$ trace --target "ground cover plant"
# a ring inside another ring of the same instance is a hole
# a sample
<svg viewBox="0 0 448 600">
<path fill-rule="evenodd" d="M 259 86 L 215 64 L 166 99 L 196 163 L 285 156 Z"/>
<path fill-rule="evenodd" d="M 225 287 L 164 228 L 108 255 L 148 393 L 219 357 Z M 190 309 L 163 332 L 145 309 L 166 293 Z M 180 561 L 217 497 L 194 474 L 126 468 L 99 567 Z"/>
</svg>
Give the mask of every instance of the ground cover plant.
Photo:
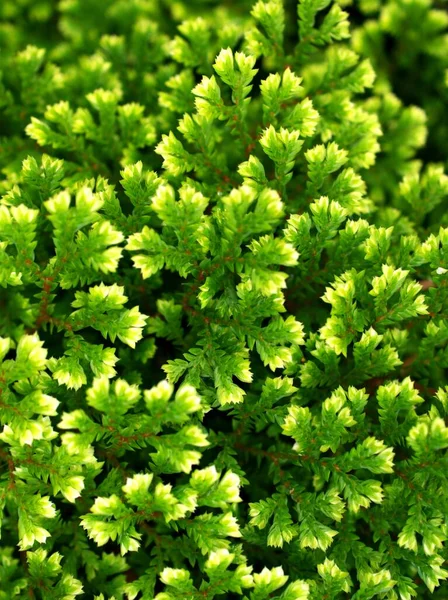
<svg viewBox="0 0 448 600">
<path fill-rule="evenodd" d="M 308 600 L 448 598 L 448 212 L 448 12 L 446 2 L 434 0 L 225 0 L 3 0 L 0 5 L 0 572 L 0 599 L 193 600 Z"/>
</svg>

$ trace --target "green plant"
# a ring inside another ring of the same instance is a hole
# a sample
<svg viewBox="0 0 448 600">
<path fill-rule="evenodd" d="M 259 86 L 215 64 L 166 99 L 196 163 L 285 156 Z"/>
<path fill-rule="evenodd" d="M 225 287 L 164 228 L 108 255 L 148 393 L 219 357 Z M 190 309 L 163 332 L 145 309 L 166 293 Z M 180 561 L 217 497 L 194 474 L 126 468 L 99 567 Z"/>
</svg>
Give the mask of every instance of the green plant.
<svg viewBox="0 0 448 600">
<path fill-rule="evenodd" d="M 320 0 L 242 2 L 111 0 L 104 6 L 90 0 L 5 2 L 0 9 L 0 36 L 5 42 L 0 64 L 1 153 L 0 208 L 0 422 L 0 522 L 0 598 L 72 599 L 79 595 L 100 600 L 234 600 L 305 600 L 446 598 L 448 517 L 448 249 L 446 141 L 432 132 L 441 110 L 439 93 L 446 71 L 443 30 L 446 18 L 433 1 L 343 2 Z M 423 55 L 428 82 L 422 95 L 408 95 L 409 76 L 417 72 Z M 383 55 L 386 34 L 397 42 L 392 60 Z"/>
</svg>

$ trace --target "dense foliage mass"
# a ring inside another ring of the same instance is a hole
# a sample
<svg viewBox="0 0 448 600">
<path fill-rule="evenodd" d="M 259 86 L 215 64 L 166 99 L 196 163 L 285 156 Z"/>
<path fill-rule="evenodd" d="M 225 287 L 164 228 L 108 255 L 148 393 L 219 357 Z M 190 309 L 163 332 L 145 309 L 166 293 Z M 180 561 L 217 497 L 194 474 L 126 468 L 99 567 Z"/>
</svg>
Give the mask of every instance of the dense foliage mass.
<svg viewBox="0 0 448 600">
<path fill-rule="evenodd" d="M 428 0 L 137 0 L 1 0 L 0 5 L 0 411 L 0 599 L 71 600 L 78 596 L 100 600 L 308 600 L 448 598 L 448 475 L 448 175 L 448 11 L 444 1 Z"/>
</svg>

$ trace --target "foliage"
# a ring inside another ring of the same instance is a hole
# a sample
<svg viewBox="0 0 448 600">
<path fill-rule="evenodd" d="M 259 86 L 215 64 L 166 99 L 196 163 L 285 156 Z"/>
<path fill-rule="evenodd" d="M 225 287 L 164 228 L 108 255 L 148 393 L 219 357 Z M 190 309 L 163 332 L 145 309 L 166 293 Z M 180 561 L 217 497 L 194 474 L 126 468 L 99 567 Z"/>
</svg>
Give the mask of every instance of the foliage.
<svg viewBox="0 0 448 600">
<path fill-rule="evenodd" d="M 447 12 L 438 0 L 264 0 L 240 2 L 148 0 L 3 0 L 0 6 L 0 298 L 0 526 L 0 599 L 193 600 L 309 600 L 447 598 L 448 576 L 448 339 Z"/>
</svg>

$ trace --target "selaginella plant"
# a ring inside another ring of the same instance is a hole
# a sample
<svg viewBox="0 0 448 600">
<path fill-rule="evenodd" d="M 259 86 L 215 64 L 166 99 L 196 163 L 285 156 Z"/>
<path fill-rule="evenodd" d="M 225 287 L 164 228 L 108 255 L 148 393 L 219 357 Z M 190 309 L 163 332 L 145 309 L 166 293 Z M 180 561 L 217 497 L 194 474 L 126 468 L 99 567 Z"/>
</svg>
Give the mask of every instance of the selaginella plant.
<svg viewBox="0 0 448 600">
<path fill-rule="evenodd" d="M 0 523 L 0 599 L 72 600 L 78 596 L 98 600 L 308 600 L 448 598 L 448 479 L 448 211 L 447 142 L 437 130 L 447 86 L 446 12 L 436 0 L 341 1 L 323 0 L 236 2 L 149 0 L 42 0 L 38 2 L 5 0 L 0 7 L 0 71 L 0 303 Z"/>
</svg>

